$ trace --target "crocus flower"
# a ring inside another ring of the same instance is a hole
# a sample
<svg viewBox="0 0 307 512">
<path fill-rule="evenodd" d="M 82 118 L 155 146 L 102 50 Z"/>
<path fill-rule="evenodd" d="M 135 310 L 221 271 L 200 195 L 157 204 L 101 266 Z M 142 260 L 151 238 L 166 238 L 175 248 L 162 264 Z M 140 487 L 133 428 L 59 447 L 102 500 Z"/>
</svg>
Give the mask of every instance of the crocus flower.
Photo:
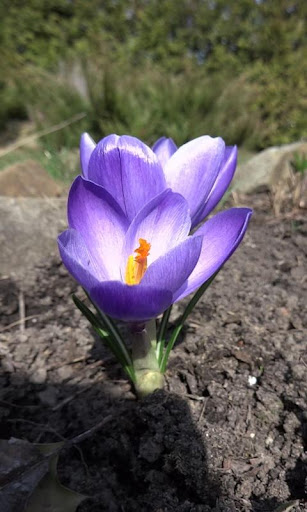
<svg viewBox="0 0 307 512">
<path fill-rule="evenodd" d="M 178 192 L 186 199 L 190 210 L 192 228 L 198 224 L 210 213 L 220 200 L 228 187 L 235 170 L 237 158 L 237 146 L 226 146 L 222 138 L 218 137 L 203 136 L 195 139 L 185 144 L 178 149 L 173 141 L 164 137 L 158 140 L 151 149 L 134 137 L 111 135 L 104 138 L 96 145 L 92 138 L 86 133 L 81 136 L 80 155 L 82 173 L 85 178 L 102 186 L 112 195 L 122 208 L 127 217 L 131 221 L 147 202 L 166 189 L 171 188 L 173 192 Z"/>
<path fill-rule="evenodd" d="M 80 176 L 76 178 L 69 193 L 68 206 L 69 228 L 58 237 L 59 248 L 63 262 L 69 271 L 88 292 L 94 303 L 107 315 L 128 322 L 142 323 L 156 317 L 174 303 L 197 289 L 217 271 L 231 255 L 243 238 L 251 213 L 248 208 L 233 208 L 218 214 L 203 224 L 194 234 L 190 235 L 191 227 L 190 204 L 182 195 L 166 188 L 164 175 L 157 157 L 149 148 L 131 138 L 110 136 L 95 147 L 90 156 L 83 150 L 82 154 L 83 164 L 89 163 L 87 170 L 93 182 Z M 109 191 L 105 185 L 109 181 Z M 108 150 L 108 143 L 112 149 Z"/>
</svg>

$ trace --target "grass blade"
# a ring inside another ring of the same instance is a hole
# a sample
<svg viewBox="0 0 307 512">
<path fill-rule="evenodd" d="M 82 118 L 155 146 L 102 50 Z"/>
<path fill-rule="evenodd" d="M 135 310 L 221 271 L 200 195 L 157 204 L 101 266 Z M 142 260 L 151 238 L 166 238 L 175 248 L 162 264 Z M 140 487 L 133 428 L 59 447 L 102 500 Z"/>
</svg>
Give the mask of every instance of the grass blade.
<svg viewBox="0 0 307 512">
<path fill-rule="evenodd" d="M 160 366 L 161 371 L 163 374 L 166 370 L 169 355 L 180 333 L 187 318 L 197 303 L 210 285 L 213 281 L 218 273 L 220 269 L 200 287 L 194 295 L 188 304 L 183 314 L 180 318 L 177 325 L 174 330 L 164 353 Z"/>
</svg>

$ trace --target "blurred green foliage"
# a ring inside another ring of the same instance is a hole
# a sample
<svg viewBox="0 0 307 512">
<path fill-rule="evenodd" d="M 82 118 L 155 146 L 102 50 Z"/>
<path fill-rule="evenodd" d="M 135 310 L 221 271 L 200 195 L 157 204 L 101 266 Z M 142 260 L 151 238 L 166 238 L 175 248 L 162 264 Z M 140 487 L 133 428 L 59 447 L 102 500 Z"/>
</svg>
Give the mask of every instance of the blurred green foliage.
<svg viewBox="0 0 307 512">
<path fill-rule="evenodd" d="M 0 47 L 2 67 L 0 82 L 0 131 L 11 118 L 34 120 L 38 129 L 53 126 L 82 112 L 87 114 L 84 119 L 41 139 L 48 150 L 77 146 L 81 131 L 89 131 L 96 139 L 111 132 L 133 134 L 150 143 L 162 135 L 172 136 L 178 144 L 204 133 L 223 136 L 229 145 L 235 143 L 256 149 L 297 140 L 307 135 L 306 96 L 307 72 L 307 52 L 305 23 L 307 15 L 307 2 L 303 0 L 185 0 L 90 0 L 2 0 L 0 7 Z M 68 78 L 70 67 L 77 66 L 79 77 Z"/>
<path fill-rule="evenodd" d="M 307 170 L 307 155 L 305 154 L 295 153 L 293 159 L 291 163 L 294 170 L 294 171 L 303 175 L 304 175 Z"/>
</svg>

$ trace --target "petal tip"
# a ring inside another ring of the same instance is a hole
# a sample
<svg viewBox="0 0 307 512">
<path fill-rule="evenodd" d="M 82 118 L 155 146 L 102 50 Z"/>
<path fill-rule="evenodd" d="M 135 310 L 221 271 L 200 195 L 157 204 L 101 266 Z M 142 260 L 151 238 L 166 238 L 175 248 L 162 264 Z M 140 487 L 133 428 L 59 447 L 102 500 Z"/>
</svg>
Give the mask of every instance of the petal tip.
<svg viewBox="0 0 307 512">
<path fill-rule="evenodd" d="M 83 176 L 87 178 L 88 176 L 88 168 L 91 155 L 96 146 L 96 144 L 90 135 L 86 132 L 85 132 L 81 135 L 80 142 L 80 163 Z"/>
</svg>

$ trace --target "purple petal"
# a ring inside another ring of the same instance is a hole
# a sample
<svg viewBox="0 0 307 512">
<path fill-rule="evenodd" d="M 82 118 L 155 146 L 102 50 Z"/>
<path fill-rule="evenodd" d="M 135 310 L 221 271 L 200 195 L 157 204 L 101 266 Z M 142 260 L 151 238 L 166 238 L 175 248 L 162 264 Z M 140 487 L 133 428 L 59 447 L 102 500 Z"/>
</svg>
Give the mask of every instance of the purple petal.
<svg viewBox="0 0 307 512">
<path fill-rule="evenodd" d="M 166 188 L 165 179 L 161 165 L 157 157 L 150 148 L 134 137 L 124 136 L 110 135 L 98 143 L 92 154 L 89 162 L 88 175 L 89 179 L 102 186 L 114 197 L 123 210 L 130 222 L 144 205 Z"/>
<path fill-rule="evenodd" d="M 237 146 L 228 146 L 225 150 L 224 158 L 218 175 L 209 195 L 206 202 L 203 207 L 196 215 L 193 220 L 193 227 L 200 223 L 215 207 L 223 196 L 227 189 L 233 177 L 236 168 L 237 160 Z"/>
<path fill-rule="evenodd" d="M 88 178 L 88 166 L 91 155 L 96 146 L 96 145 L 94 141 L 90 136 L 88 133 L 83 133 L 81 137 L 80 144 L 80 162 L 81 166 L 82 174 L 87 180 Z"/>
<path fill-rule="evenodd" d="M 184 297 L 197 289 L 207 280 L 224 264 L 234 251 L 242 240 L 248 225 L 253 210 L 246 208 L 233 208 L 217 214 L 206 222 L 197 230 L 193 236 L 203 235 L 203 241 L 201 253 L 197 264 L 187 281 L 187 287 L 177 291 L 175 297 L 176 301 Z"/>
<path fill-rule="evenodd" d="M 192 222 L 194 218 L 207 199 L 216 180 L 222 163 L 225 151 L 225 144 L 222 138 L 212 138 L 208 136 L 202 136 L 187 143 L 180 147 L 167 162 L 164 169 L 167 184 L 174 192 L 178 192 L 185 197 L 190 207 Z"/>
<path fill-rule="evenodd" d="M 103 312 L 114 318 L 124 321 L 131 322 L 142 322 L 154 318 L 167 309 L 172 304 L 172 293 L 168 290 L 161 288 L 157 288 L 150 286 L 139 286 L 141 285 L 130 286 L 117 281 L 110 281 L 101 283 L 90 291 L 91 298 Z"/>
<path fill-rule="evenodd" d="M 73 229 L 68 229 L 59 235 L 58 242 L 59 251 L 63 262 L 65 266 L 72 276 L 87 290 L 98 284 L 100 280 L 104 280 L 105 278 L 104 269 L 99 265 L 94 257 L 87 248 L 81 235 Z"/>
<path fill-rule="evenodd" d="M 148 257 L 148 265 L 187 238 L 190 231 L 191 223 L 187 202 L 180 194 L 173 193 L 169 188 L 149 202 L 140 212 L 131 223 L 127 232 L 123 251 L 122 270 L 122 274 L 124 275 L 127 259 L 132 254 L 139 245 L 139 239 L 142 238 L 152 245 Z"/>
<path fill-rule="evenodd" d="M 142 286 L 149 285 L 161 287 L 161 284 L 167 289 L 172 291 L 173 293 L 179 289 L 185 282 L 193 270 L 199 258 L 202 246 L 202 236 L 194 237 L 189 237 L 183 242 L 175 247 L 170 251 L 153 262 L 148 268 L 141 282 Z"/>
<path fill-rule="evenodd" d="M 162 166 L 163 167 L 164 167 L 166 163 L 173 154 L 177 151 L 177 147 L 173 140 L 170 138 L 162 137 L 156 141 L 152 148 L 153 151 L 157 156 Z"/>
<path fill-rule="evenodd" d="M 104 270 L 109 279 L 120 279 L 120 265 L 124 240 L 128 225 L 128 221 L 119 206 L 110 194 L 103 188 L 79 176 L 75 180 L 70 191 L 68 201 L 68 216 L 69 226 L 77 231 L 81 234 L 88 249 L 95 257 L 98 263 Z"/>
</svg>

